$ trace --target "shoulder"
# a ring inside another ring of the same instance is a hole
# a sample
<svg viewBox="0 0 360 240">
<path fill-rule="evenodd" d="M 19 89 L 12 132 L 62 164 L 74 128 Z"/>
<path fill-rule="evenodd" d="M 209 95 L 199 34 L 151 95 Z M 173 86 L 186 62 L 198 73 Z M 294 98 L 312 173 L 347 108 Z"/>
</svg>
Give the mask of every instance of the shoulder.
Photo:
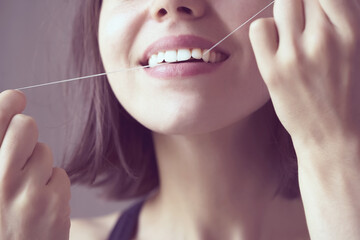
<svg viewBox="0 0 360 240">
<path fill-rule="evenodd" d="M 69 240 L 87 239 L 88 240 L 106 240 L 110 234 L 116 222 L 122 213 L 121 212 L 117 212 L 106 215 L 98 217 L 83 219 L 71 219 L 70 237 Z"/>
</svg>

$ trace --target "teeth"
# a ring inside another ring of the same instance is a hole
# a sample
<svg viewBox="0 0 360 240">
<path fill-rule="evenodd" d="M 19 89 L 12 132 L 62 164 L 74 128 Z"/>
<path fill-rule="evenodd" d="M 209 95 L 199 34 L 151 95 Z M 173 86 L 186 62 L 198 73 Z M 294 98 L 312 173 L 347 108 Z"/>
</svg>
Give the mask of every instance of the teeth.
<svg viewBox="0 0 360 240">
<path fill-rule="evenodd" d="M 202 50 L 198 48 L 196 48 L 192 50 L 192 57 L 195 59 L 201 59 L 202 57 Z"/>
<path fill-rule="evenodd" d="M 165 62 L 172 63 L 172 62 L 176 62 L 177 60 L 177 51 L 175 50 L 169 50 L 171 51 L 166 51 L 165 54 Z"/>
<path fill-rule="evenodd" d="M 188 49 L 179 49 L 177 53 L 177 61 L 186 61 L 190 59 L 191 57 L 191 51 Z"/>
<path fill-rule="evenodd" d="M 220 62 L 222 59 L 222 54 L 220 53 L 216 53 L 216 62 Z"/>
<path fill-rule="evenodd" d="M 151 66 L 150 67 L 156 66 L 157 64 L 157 55 L 155 54 L 151 56 L 149 60 L 149 64 L 147 64 Z"/>
<path fill-rule="evenodd" d="M 208 61 L 209 63 L 210 57 L 211 52 L 208 52 L 207 51 L 209 50 L 207 49 L 206 48 L 203 52 L 203 55 L 202 57 L 203 61 L 207 63 Z M 206 51 L 207 53 L 205 54 L 204 54 Z"/>
<path fill-rule="evenodd" d="M 157 63 L 162 63 L 165 59 L 165 52 L 159 52 L 157 56 Z"/>
<path fill-rule="evenodd" d="M 206 49 L 195 48 L 193 49 L 181 49 L 175 50 L 161 51 L 156 54 L 151 55 L 149 59 L 148 64 L 151 68 L 162 62 L 171 63 L 185 61 L 192 59 L 202 60 L 207 63 L 215 63 L 223 61 L 225 59 L 225 55 L 222 54 L 217 52 L 211 51 L 205 54 L 203 54 L 209 50 Z"/>
<path fill-rule="evenodd" d="M 210 52 L 210 57 L 209 62 L 214 63 L 216 62 L 216 53 L 214 52 Z"/>
</svg>

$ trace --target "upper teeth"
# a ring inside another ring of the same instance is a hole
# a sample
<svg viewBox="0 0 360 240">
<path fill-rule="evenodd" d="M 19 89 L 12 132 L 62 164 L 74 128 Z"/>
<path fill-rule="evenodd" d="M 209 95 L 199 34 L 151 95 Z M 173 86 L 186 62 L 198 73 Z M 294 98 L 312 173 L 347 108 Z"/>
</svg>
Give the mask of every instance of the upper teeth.
<svg viewBox="0 0 360 240">
<path fill-rule="evenodd" d="M 173 50 L 161 51 L 156 54 L 151 55 L 151 56 L 148 61 L 148 65 L 151 67 L 155 66 L 160 63 L 164 62 L 170 63 L 177 62 L 186 61 L 192 58 L 195 59 L 201 59 L 205 62 L 215 63 L 221 61 L 225 58 L 224 54 L 217 52 L 213 51 L 207 52 L 209 50 L 205 49 L 195 48 L 193 49 L 183 49 Z"/>
</svg>

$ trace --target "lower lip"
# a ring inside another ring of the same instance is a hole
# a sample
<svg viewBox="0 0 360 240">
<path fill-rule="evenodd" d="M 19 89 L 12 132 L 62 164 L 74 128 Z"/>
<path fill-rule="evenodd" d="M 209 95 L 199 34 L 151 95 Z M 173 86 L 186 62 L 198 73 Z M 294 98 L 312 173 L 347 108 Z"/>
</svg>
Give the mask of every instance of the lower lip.
<svg viewBox="0 0 360 240">
<path fill-rule="evenodd" d="M 156 78 L 165 79 L 180 77 L 186 77 L 198 75 L 203 74 L 210 73 L 216 70 L 222 63 L 223 62 L 217 63 L 192 62 L 185 62 L 183 63 L 169 64 L 165 64 L 149 68 L 145 68 L 146 73 L 152 77 Z"/>
</svg>

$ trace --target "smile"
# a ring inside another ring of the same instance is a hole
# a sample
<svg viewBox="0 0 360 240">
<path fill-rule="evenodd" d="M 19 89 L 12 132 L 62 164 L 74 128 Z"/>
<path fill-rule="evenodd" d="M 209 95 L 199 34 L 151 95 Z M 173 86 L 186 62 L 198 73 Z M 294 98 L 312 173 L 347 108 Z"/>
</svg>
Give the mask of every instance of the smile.
<svg viewBox="0 0 360 240">
<path fill-rule="evenodd" d="M 183 77 L 188 77 L 203 74 L 207 74 L 214 71 L 220 67 L 230 56 L 224 49 L 217 47 L 209 51 L 208 51 L 214 44 L 213 42 L 197 36 L 191 35 L 180 35 L 178 36 L 170 36 L 161 38 L 149 45 L 139 60 L 139 64 L 142 66 L 150 66 L 143 70 L 151 77 L 161 79 L 183 79 Z"/>
<path fill-rule="evenodd" d="M 194 49 L 187 48 L 183 48 L 183 49 L 160 51 L 156 53 L 151 55 L 147 62 L 150 67 L 154 67 L 164 62 L 169 63 L 193 62 L 218 63 L 224 61 L 228 58 L 224 53 L 213 51 L 208 52 L 207 53 L 208 49 L 193 48 Z"/>
</svg>

